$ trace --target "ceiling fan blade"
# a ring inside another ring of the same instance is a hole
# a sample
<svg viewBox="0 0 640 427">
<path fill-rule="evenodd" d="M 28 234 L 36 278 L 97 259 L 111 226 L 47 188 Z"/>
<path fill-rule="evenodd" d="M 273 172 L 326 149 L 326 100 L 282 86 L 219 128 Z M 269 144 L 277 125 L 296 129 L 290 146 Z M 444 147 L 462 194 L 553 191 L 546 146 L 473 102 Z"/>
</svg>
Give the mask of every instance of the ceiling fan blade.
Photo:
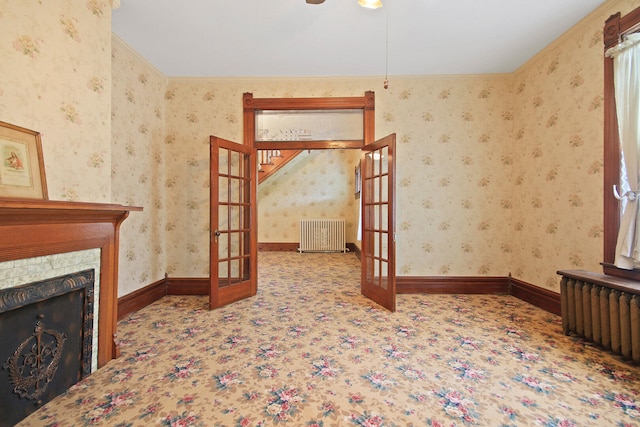
<svg viewBox="0 0 640 427">
<path fill-rule="evenodd" d="M 306 3 L 309 4 L 320 4 L 324 3 L 325 0 L 306 0 Z"/>
</svg>

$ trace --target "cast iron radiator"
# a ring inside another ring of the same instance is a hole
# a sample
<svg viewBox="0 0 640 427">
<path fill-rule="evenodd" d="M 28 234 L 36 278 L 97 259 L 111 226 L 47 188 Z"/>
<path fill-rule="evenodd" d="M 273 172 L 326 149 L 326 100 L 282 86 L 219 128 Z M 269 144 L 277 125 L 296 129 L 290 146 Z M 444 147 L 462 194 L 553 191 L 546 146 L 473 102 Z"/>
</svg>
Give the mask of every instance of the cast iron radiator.
<svg viewBox="0 0 640 427">
<path fill-rule="evenodd" d="M 299 252 L 346 252 L 345 233 L 345 219 L 300 219 L 300 243 Z"/>
<path fill-rule="evenodd" d="M 620 355 L 625 359 L 640 363 L 640 283 L 630 280 L 607 275 L 583 271 L 559 271 L 558 274 L 562 275 L 561 286 L 561 307 L 563 332 L 567 335 L 574 334 L 595 343 L 612 352 Z"/>
</svg>

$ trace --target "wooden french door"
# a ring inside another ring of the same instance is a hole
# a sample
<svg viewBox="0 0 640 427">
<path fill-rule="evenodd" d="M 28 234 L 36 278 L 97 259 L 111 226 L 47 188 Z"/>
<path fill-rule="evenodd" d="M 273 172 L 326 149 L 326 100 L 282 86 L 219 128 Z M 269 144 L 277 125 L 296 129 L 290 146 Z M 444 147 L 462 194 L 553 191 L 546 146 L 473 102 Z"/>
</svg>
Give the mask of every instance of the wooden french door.
<svg viewBox="0 0 640 427">
<path fill-rule="evenodd" d="M 210 248 L 210 309 L 217 308 L 235 301 L 255 295 L 257 291 L 257 220 L 256 211 L 257 181 L 256 150 L 251 147 L 212 136 L 210 140 L 211 179 L 210 184 L 210 225 L 211 229 Z"/>
<path fill-rule="evenodd" d="M 361 164 L 362 184 L 361 194 L 362 200 L 362 233 L 361 264 L 362 268 L 361 285 L 361 293 L 372 300 L 391 311 L 395 311 L 396 282 L 395 261 L 395 133 L 364 146 Z"/>
</svg>

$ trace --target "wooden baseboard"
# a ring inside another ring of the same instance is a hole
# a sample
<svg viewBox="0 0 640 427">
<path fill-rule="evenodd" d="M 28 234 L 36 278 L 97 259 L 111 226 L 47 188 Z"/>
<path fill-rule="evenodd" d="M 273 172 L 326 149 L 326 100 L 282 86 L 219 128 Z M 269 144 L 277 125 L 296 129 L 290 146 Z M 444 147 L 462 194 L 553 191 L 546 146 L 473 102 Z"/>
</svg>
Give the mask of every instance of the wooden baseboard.
<svg viewBox="0 0 640 427">
<path fill-rule="evenodd" d="M 348 250 L 349 251 L 354 253 L 359 260 L 361 259 L 361 252 L 359 247 L 354 243 L 347 243 L 346 246 Z"/>
<path fill-rule="evenodd" d="M 292 243 L 282 242 L 278 243 L 276 242 L 268 243 L 262 242 L 264 243 L 258 243 L 258 251 L 276 251 L 297 252 L 300 246 L 297 242 Z M 347 250 L 351 252 L 355 252 L 359 259 L 360 249 L 353 243 L 346 243 Z"/>
<path fill-rule="evenodd" d="M 171 278 L 165 277 L 165 278 L 118 299 L 118 320 L 122 320 L 126 316 L 147 306 L 167 295 L 209 295 L 209 278 Z"/>
<path fill-rule="evenodd" d="M 560 294 L 513 278 L 509 278 L 509 293 L 514 296 L 537 307 L 558 315 L 561 315 L 561 307 Z"/>
<path fill-rule="evenodd" d="M 209 295 L 210 286 L 210 282 L 209 278 L 169 278 L 168 280 L 167 295 Z"/>
<path fill-rule="evenodd" d="M 552 291 L 509 277 L 433 276 L 397 276 L 396 281 L 396 294 L 506 294 L 511 295 L 549 312 L 560 315 L 560 295 Z M 209 295 L 209 278 L 166 278 L 118 299 L 118 320 L 154 302 L 167 295 Z"/>
<path fill-rule="evenodd" d="M 280 243 L 258 243 L 258 251 L 285 251 L 290 252 L 288 251 L 297 252 L 300 244 L 296 242 L 292 243 L 287 243 L 284 242 Z"/>
<path fill-rule="evenodd" d="M 509 277 L 497 277 L 437 276 L 398 276 L 396 279 L 396 292 L 399 294 L 472 294 L 509 294 Z"/>
<path fill-rule="evenodd" d="M 118 304 L 117 317 L 119 321 L 128 315 L 164 297 L 167 293 L 167 277 L 133 292 L 118 299 Z"/>
<path fill-rule="evenodd" d="M 509 277 L 422 277 L 400 276 L 396 278 L 396 290 L 398 294 L 409 294 L 414 293 L 433 294 L 437 293 L 444 294 L 508 294 L 554 314 L 561 315 L 560 297 L 558 293 Z"/>
</svg>

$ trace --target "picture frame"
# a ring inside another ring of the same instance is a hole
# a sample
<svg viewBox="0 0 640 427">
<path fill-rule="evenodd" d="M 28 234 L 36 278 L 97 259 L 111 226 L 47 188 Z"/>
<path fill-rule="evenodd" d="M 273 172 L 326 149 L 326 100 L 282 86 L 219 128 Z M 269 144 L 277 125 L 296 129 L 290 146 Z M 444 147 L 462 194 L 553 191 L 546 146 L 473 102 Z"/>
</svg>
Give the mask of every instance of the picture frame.
<svg viewBox="0 0 640 427">
<path fill-rule="evenodd" d="M 8 123 L 0 121 L 0 169 L 0 197 L 13 198 L 23 198 L 48 200 L 48 196 L 40 133 L 35 131 Z"/>
</svg>

